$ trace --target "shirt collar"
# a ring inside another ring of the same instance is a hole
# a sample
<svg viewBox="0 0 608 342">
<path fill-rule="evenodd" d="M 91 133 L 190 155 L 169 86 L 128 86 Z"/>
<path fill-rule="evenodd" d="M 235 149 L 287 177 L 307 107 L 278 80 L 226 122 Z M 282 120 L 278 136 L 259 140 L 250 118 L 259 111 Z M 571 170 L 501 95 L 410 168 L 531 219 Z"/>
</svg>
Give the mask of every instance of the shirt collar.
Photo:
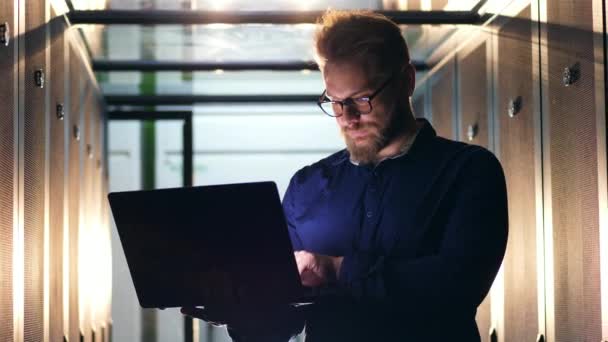
<svg viewBox="0 0 608 342">
<path fill-rule="evenodd" d="M 416 118 L 417 126 L 417 133 L 411 143 L 408 149 L 404 152 L 392 157 L 392 159 L 397 159 L 404 156 L 409 155 L 414 155 L 419 150 L 431 139 L 436 138 L 436 132 L 428 120 L 424 118 Z M 350 155 L 347 149 L 343 149 L 340 154 L 332 163 L 334 166 L 350 160 Z"/>
<path fill-rule="evenodd" d="M 382 159 L 375 165 L 377 165 L 388 159 L 396 159 L 408 154 L 415 142 L 419 134 L 427 125 L 430 126 L 430 123 L 425 119 L 416 119 L 416 130 L 415 134 L 406 141 L 404 143 L 397 154 Z M 348 159 L 353 165 L 359 166 L 359 162 L 350 158 L 350 156 L 347 151 Z M 432 126 L 431 129 L 432 131 Z"/>
</svg>

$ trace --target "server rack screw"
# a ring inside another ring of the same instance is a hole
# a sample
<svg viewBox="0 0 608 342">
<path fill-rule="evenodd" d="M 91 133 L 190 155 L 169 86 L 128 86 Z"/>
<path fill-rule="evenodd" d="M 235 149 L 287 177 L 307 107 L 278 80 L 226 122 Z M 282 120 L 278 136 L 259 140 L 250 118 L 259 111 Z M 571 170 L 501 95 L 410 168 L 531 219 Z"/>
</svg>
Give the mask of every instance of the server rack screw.
<svg viewBox="0 0 608 342">
<path fill-rule="evenodd" d="M 568 87 L 578 81 L 580 77 L 580 63 L 576 63 L 570 67 L 566 67 L 563 72 L 562 78 L 562 82 L 564 86 Z"/>
<path fill-rule="evenodd" d="M 467 137 L 469 141 L 472 141 L 476 136 L 478 131 L 478 127 L 477 124 L 472 124 L 474 125 L 469 125 L 467 129 Z"/>
<path fill-rule="evenodd" d="M 76 141 L 79 141 L 80 139 L 80 130 L 78 125 L 74 125 L 73 128 L 73 135 Z"/>
<path fill-rule="evenodd" d="M 56 116 L 58 120 L 63 120 L 65 116 L 65 114 L 64 107 L 62 103 L 58 103 L 56 106 Z"/>
<path fill-rule="evenodd" d="M 45 80 L 45 74 L 43 69 L 37 69 L 34 73 L 34 79 L 36 87 L 40 88 L 44 88 Z"/>
<path fill-rule="evenodd" d="M 522 100 L 521 96 L 516 97 L 518 98 L 512 99 L 510 100 L 509 104 L 508 113 L 509 117 L 513 118 L 514 117 L 521 111 L 522 104 Z"/>
<path fill-rule="evenodd" d="M 10 37 L 10 29 L 9 25 L 7 22 L 0 24 L 0 45 L 8 46 L 9 45 Z"/>
</svg>

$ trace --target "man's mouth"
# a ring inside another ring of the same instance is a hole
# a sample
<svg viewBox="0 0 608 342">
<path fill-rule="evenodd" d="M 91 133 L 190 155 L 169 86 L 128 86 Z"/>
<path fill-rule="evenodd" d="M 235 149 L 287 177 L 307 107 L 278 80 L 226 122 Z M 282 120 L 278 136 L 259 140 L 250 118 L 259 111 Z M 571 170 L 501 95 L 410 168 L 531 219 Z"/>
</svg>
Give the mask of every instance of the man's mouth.
<svg viewBox="0 0 608 342">
<path fill-rule="evenodd" d="M 347 133 L 349 137 L 355 140 L 358 140 L 363 139 L 367 137 L 369 133 L 365 130 L 355 129 L 357 130 L 348 130 Z"/>
</svg>

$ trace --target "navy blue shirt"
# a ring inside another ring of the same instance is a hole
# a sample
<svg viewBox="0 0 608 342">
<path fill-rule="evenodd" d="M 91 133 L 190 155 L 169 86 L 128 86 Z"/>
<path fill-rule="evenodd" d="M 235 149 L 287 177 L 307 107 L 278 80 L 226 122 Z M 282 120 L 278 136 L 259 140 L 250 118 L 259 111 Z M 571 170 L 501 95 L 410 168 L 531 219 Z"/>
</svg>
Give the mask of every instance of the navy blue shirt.
<svg viewBox="0 0 608 342">
<path fill-rule="evenodd" d="M 335 256 L 344 256 L 338 283 L 344 295 L 324 297 L 306 310 L 300 318 L 306 322 L 307 341 L 370 341 L 374 340 L 407 341 L 438 341 L 447 338 L 453 341 L 480 341 L 475 320 L 476 308 L 487 294 L 498 271 L 505 252 L 508 227 L 506 187 L 501 166 L 492 153 L 483 148 L 438 137 L 428 121 L 417 119 L 423 125 L 408 153 L 393 159 L 385 159 L 377 165 L 357 165 L 351 162 L 347 151 L 343 150 L 298 171 L 293 177 L 284 197 L 283 204 L 294 249 Z"/>
</svg>

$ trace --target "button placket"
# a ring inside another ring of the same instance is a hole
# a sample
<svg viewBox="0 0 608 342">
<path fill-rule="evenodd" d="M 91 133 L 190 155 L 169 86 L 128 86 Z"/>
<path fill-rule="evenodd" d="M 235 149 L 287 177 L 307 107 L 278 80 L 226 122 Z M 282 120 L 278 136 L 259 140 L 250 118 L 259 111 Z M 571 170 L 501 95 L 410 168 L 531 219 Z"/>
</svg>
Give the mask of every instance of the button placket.
<svg viewBox="0 0 608 342">
<path fill-rule="evenodd" d="M 379 173 L 375 170 L 371 172 L 365 193 L 363 206 L 364 216 L 361 228 L 360 245 L 365 246 L 368 248 L 373 247 L 375 232 L 379 216 L 378 210 L 381 196 Z"/>
<path fill-rule="evenodd" d="M 372 220 L 374 217 L 378 202 L 379 201 L 377 192 L 378 186 L 378 172 L 375 170 L 373 170 L 368 184 L 365 201 L 366 214 L 367 220 Z"/>
</svg>

